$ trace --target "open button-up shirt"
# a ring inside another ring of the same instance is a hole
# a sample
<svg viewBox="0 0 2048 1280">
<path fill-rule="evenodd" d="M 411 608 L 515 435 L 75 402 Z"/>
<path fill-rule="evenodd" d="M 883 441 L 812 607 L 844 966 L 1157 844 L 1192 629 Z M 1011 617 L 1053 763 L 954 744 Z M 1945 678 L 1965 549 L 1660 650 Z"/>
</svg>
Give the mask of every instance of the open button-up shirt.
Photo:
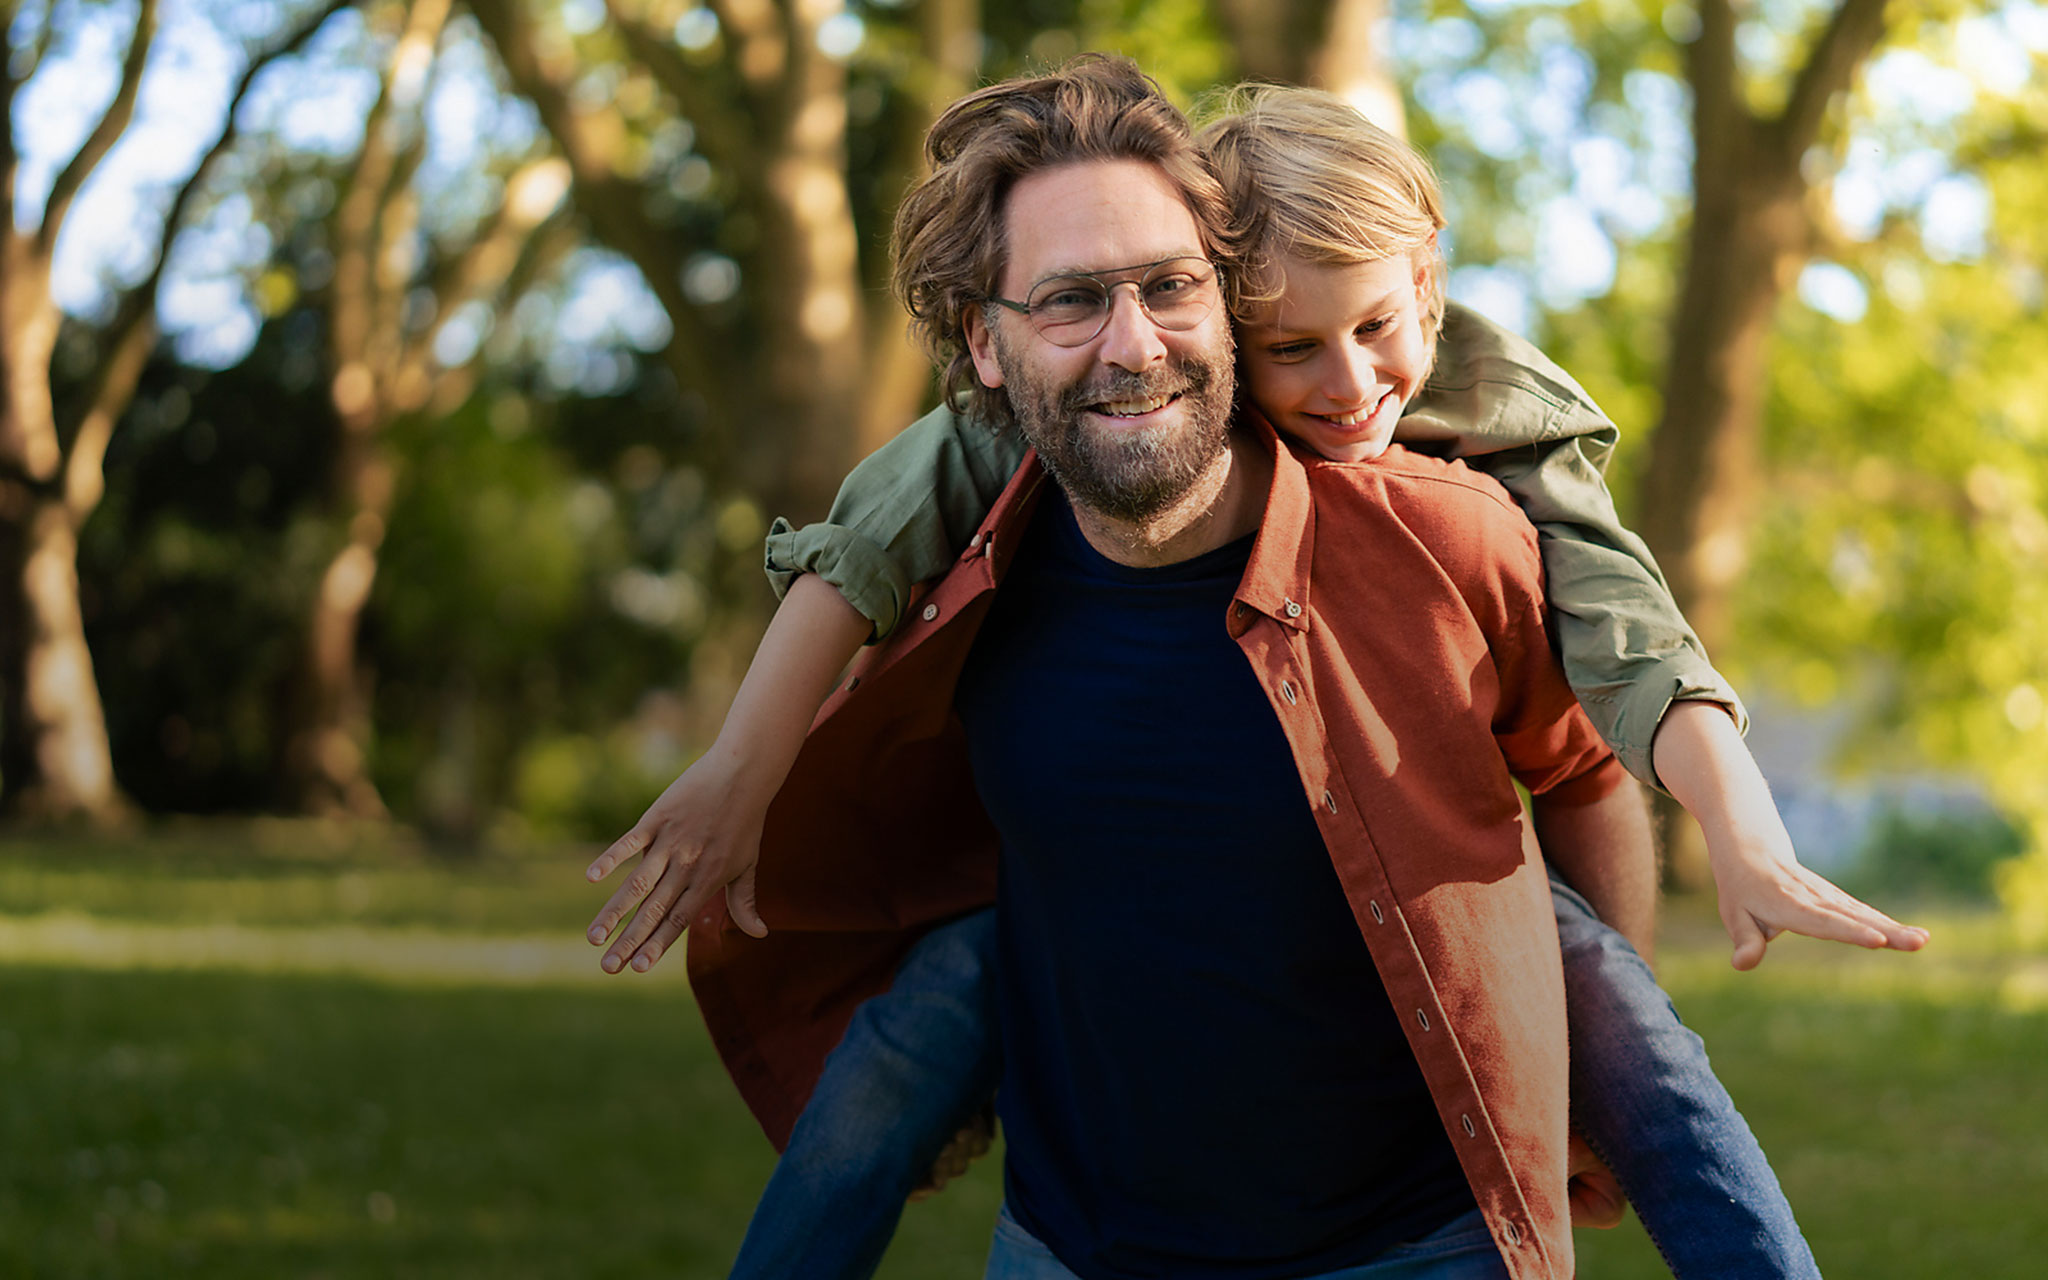
<svg viewBox="0 0 2048 1280">
<path fill-rule="evenodd" d="M 1515 1277 L 1567 1277 L 1573 1270 L 1566 1189 L 1567 1064 L 1562 975 L 1546 874 L 1524 848 L 1515 781 L 1558 804 L 1594 803 L 1626 777 L 1577 704 L 1550 647 L 1536 533 L 1499 485 L 1463 467 L 1393 448 L 1375 463 L 1335 464 L 1281 444 L 1263 421 L 1241 423 L 1275 453 L 1274 475 L 1257 539 L 1225 624 L 1267 691 L 1341 884 L 1495 1240 Z M 691 927 L 692 983 L 720 1054 L 772 1139 L 781 1146 L 857 1003 L 880 989 L 923 928 L 992 902 L 998 838 L 977 800 L 951 691 L 1046 477 L 1033 457 L 1016 474 L 953 569 L 913 602 L 905 626 L 866 654 L 825 706 L 766 824 L 758 873 L 759 905 L 772 933 L 757 941 L 737 931 L 719 898 Z"/>
</svg>

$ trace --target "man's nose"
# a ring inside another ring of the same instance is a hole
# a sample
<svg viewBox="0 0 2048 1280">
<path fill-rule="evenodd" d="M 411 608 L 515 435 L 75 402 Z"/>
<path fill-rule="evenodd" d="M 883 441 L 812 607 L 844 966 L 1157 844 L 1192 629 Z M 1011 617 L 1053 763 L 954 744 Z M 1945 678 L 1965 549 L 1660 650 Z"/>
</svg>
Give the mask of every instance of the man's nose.
<svg viewBox="0 0 2048 1280">
<path fill-rule="evenodd" d="M 1110 290 L 1099 358 L 1105 363 L 1133 371 L 1145 369 L 1165 359 L 1167 351 L 1157 325 L 1143 306 L 1136 288 L 1126 291 L 1118 286 Z"/>
</svg>

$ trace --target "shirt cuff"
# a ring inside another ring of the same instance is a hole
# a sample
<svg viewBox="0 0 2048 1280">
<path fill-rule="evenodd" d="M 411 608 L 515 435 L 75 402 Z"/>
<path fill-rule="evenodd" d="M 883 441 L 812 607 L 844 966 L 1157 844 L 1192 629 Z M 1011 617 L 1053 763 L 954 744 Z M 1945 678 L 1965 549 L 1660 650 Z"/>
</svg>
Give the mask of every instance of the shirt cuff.
<svg viewBox="0 0 2048 1280">
<path fill-rule="evenodd" d="M 819 522 L 797 529 L 784 518 L 776 517 L 766 538 L 764 568 L 778 600 L 785 596 L 792 582 L 802 573 L 814 573 L 840 591 L 851 606 L 874 625 L 868 644 L 886 638 L 900 623 L 908 601 L 910 584 L 892 558 L 877 544 L 849 527 Z"/>
<path fill-rule="evenodd" d="M 1624 767 L 1641 781 L 1660 791 L 1665 791 L 1654 770 L 1652 746 L 1657 729 L 1672 703 L 1683 700 L 1711 701 L 1724 707 L 1734 720 L 1739 733 L 1746 735 L 1749 725 L 1748 712 L 1731 685 L 1702 657 L 1688 651 L 1656 660 L 1648 669 L 1635 673 L 1615 707 L 1610 742 Z"/>
</svg>

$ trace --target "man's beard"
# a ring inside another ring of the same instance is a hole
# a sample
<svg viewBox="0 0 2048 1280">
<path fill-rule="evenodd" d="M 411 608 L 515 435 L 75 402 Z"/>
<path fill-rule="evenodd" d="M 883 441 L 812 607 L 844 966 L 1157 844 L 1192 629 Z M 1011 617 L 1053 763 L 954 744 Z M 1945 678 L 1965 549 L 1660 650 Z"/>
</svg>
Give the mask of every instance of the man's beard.
<svg viewBox="0 0 2048 1280">
<path fill-rule="evenodd" d="M 1085 382 L 1062 388 L 1053 385 L 1008 346 L 996 329 L 995 351 L 1018 427 L 1072 503 L 1102 516 L 1125 522 L 1141 522 L 1166 510 L 1186 495 L 1226 448 L 1234 394 L 1234 359 L 1227 338 L 1218 352 L 1185 354 L 1145 373 L 1102 367 Z M 1083 422 L 1083 412 L 1106 402 L 1128 402 L 1178 394 L 1187 419 L 1180 426 L 1119 430 Z"/>
</svg>

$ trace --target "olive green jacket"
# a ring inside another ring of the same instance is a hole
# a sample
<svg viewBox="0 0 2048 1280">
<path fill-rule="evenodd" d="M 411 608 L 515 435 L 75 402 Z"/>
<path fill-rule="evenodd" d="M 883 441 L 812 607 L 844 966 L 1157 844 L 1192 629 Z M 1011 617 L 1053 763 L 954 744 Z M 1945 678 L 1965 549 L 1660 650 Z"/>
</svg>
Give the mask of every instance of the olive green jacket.
<svg viewBox="0 0 2048 1280">
<path fill-rule="evenodd" d="M 1619 432 L 1577 383 L 1531 344 L 1455 302 L 1448 307 L 1432 375 L 1399 422 L 1395 438 L 1414 449 L 1461 458 L 1504 484 L 1538 530 L 1554 627 L 1570 684 L 1599 731 L 1632 774 L 1655 786 L 1649 747 L 1661 717 L 1673 700 L 1704 699 L 1725 704 L 1746 731 L 1746 714 L 1731 685 L 1713 668 L 1641 540 L 1621 525 L 1603 477 Z M 952 566 L 1024 458 L 1026 446 L 1014 429 L 997 431 L 944 405 L 919 420 L 856 467 L 844 483 L 825 522 L 798 529 L 778 518 L 767 539 L 766 568 L 779 596 L 799 573 L 816 572 L 874 624 L 874 639 L 890 635 L 905 614 L 913 585 L 936 578 Z"/>
</svg>

